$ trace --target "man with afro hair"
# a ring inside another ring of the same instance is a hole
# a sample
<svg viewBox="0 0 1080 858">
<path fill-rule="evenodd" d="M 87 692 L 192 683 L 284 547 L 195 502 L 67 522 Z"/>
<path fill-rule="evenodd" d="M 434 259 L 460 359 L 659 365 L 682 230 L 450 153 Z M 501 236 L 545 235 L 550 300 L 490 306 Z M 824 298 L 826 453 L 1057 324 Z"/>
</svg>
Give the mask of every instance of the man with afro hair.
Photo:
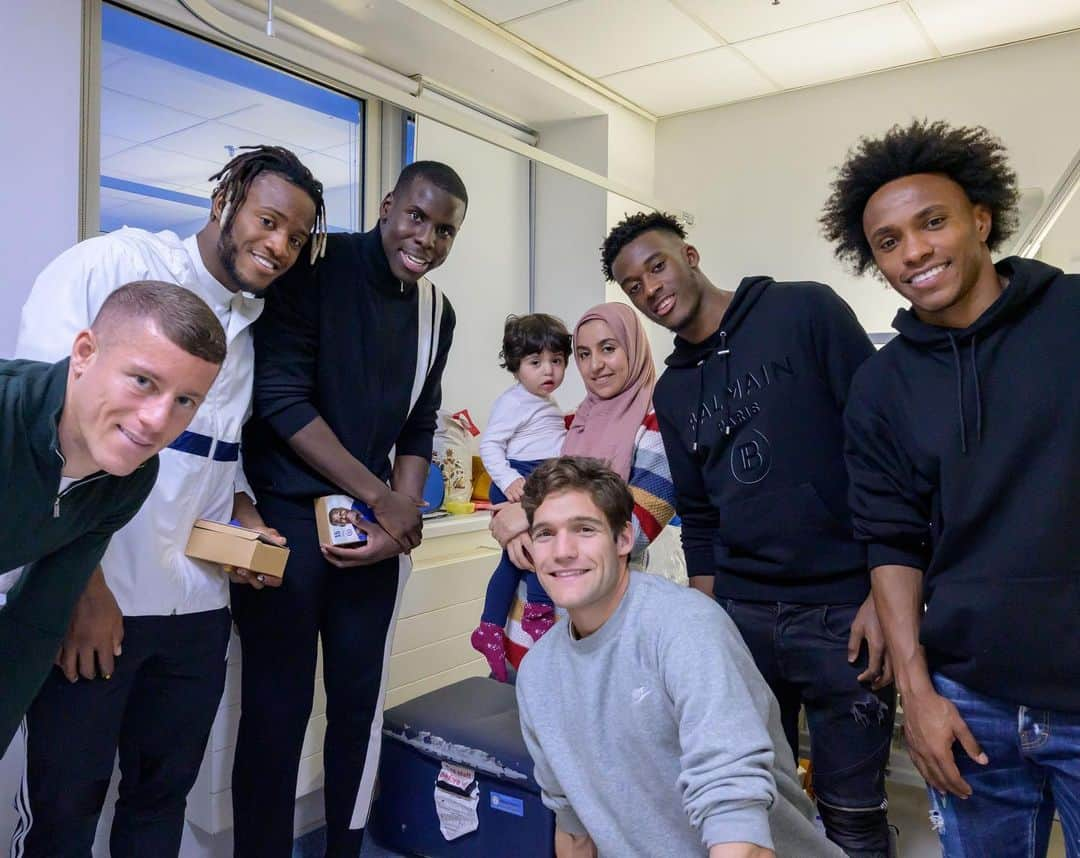
<svg viewBox="0 0 1080 858">
<path fill-rule="evenodd" d="M 654 391 L 654 406 L 672 474 L 691 584 L 714 598 L 732 618 L 779 703 L 785 737 L 797 754 L 799 709 L 806 707 L 818 807 L 828 837 L 853 858 L 881 858 L 892 853 L 884 780 L 892 733 L 895 693 L 870 590 L 864 547 L 854 540 L 846 500 L 848 487 L 843 457 L 843 411 L 852 377 L 875 350 L 849 306 L 827 286 L 819 283 L 783 283 L 764 276 L 743 278 L 735 292 L 711 284 L 682 225 L 668 213 L 652 212 L 629 215 L 610 232 L 601 250 L 603 268 L 642 313 L 675 334 L 674 350 Z"/>
<path fill-rule="evenodd" d="M 871 266 L 912 305 L 895 316 L 896 337 L 856 373 L 845 414 L 851 504 L 856 536 L 867 546 L 874 595 L 901 693 L 909 752 L 930 787 L 932 820 L 947 855 L 1044 856 L 1056 807 L 1071 850 L 1080 840 L 1080 653 L 1075 634 L 1080 602 L 1080 381 L 1075 370 L 1080 360 L 1080 278 L 1029 258 L 991 259 L 1016 227 L 1017 184 L 1002 143 L 983 128 L 917 121 L 859 141 L 840 168 L 820 222 L 838 257 L 861 273 Z"/>
</svg>

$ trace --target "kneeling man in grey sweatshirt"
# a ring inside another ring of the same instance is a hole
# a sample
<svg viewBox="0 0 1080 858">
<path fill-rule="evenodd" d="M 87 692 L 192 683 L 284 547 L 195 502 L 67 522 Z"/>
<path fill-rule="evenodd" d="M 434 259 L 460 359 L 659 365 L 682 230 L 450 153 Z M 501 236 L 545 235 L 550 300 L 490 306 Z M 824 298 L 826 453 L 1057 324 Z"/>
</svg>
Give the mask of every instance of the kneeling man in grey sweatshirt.
<svg viewBox="0 0 1080 858">
<path fill-rule="evenodd" d="M 621 477 L 596 460 L 563 456 L 541 465 L 526 482 L 523 504 L 530 523 L 531 554 L 544 589 L 570 615 L 537 643 L 522 663 L 516 687 L 522 728 L 545 804 L 555 812 L 557 857 L 612 856 L 742 858 L 844 858 L 813 825 L 813 807 L 797 782 L 794 761 L 781 727 L 779 709 L 730 618 L 711 598 L 654 576 L 628 571 L 633 500 Z"/>
</svg>

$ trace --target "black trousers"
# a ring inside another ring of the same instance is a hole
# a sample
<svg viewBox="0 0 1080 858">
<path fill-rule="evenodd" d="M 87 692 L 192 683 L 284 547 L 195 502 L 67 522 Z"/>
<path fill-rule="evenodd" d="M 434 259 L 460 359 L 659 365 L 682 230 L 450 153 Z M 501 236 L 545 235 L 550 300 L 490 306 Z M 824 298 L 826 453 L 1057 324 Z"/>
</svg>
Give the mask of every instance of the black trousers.
<svg viewBox="0 0 1080 858">
<path fill-rule="evenodd" d="M 748 602 L 721 598 L 719 602 L 737 625 L 761 673 L 778 700 L 785 733 L 797 760 L 798 756 L 798 717 L 801 706 L 805 705 L 810 736 L 814 789 L 828 837 L 853 858 L 885 858 L 889 850 L 885 772 L 889 756 L 895 711 L 895 686 L 874 692 L 856 680 L 867 664 L 866 646 L 854 664 L 847 663 L 847 641 L 859 604 L 814 605 Z"/>
<path fill-rule="evenodd" d="M 12 858 L 89 858 L 118 750 L 121 778 L 110 840 L 111 858 L 166 858 L 179 854 L 187 795 L 196 779 L 224 686 L 230 623 L 228 608 L 184 615 L 125 617 L 123 649 L 110 679 L 68 681 L 56 667 L 32 705 L 23 724 L 27 757 L 26 773 L 15 803 L 19 818 L 12 842 Z"/>
<path fill-rule="evenodd" d="M 318 640 L 322 645 L 327 724 L 323 750 L 328 858 L 355 858 L 359 853 L 375 780 L 381 736 L 381 707 L 399 589 L 399 561 L 396 557 L 372 566 L 340 570 L 325 561 L 320 551 L 311 501 L 299 502 L 261 493 L 258 504 L 265 521 L 286 536 L 291 553 L 281 588 L 258 590 L 233 586 L 232 606 L 242 645 L 242 708 L 232 780 L 236 858 L 289 858 L 292 852 L 295 793 L 304 737 L 312 709 Z"/>
</svg>

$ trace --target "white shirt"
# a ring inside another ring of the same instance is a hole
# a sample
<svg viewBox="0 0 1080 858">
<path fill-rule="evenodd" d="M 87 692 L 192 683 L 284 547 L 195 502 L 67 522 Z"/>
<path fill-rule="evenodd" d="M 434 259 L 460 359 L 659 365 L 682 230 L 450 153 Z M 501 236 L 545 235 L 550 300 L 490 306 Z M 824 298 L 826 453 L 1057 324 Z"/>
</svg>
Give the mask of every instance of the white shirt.
<svg viewBox="0 0 1080 858">
<path fill-rule="evenodd" d="M 559 456 L 567 432 L 564 417 L 553 397 L 535 396 L 518 383 L 501 394 L 493 404 L 487 426 L 481 436 L 479 447 L 480 455 L 485 468 L 495 484 L 503 491 L 521 475 L 509 465 L 509 460 L 535 461 Z"/>
<path fill-rule="evenodd" d="M 242 461 L 217 461 L 212 456 L 219 443 L 240 443 L 242 425 L 250 413 L 253 377 L 253 345 L 249 328 L 262 311 L 263 302 L 248 295 L 229 291 L 206 270 L 193 235 L 182 242 L 173 232 L 150 233 L 143 230 L 127 228 L 79 243 L 58 257 L 39 275 L 23 308 L 16 350 L 17 357 L 53 362 L 69 355 L 77 332 L 89 326 L 108 294 L 125 283 L 149 279 L 178 283 L 204 299 L 220 320 L 227 336 L 227 356 L 217 378 L 187 431 L 211 438 L 211 455 L 203 456 L 167 448 L 161 452 L 159 476 L 153 490 L 133 520 L 114 535 L 100 565 L 125 616 L 181 614 L 219 609 L 228 605 L 228 580 L 217 565 L 188 558 L 183 553 L 195 519 L 230 520 L 235 492 L 252 493 L 243 476 Z"/>
</svg>

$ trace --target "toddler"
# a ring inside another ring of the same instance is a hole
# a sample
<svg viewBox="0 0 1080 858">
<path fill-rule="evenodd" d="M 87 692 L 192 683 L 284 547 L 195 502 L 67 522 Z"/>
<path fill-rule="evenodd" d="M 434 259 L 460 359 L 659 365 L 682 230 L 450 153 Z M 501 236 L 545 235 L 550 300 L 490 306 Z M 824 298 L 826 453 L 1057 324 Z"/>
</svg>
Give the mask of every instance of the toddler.
<svg viewBox="0 0 1080 858">
<path fill-rule="evenodd" d="M 538 313 L 519 317 L 508 316 L 504 331 L 500 365 L 512 372 L 517 382 L 496 399 L 479 446 L 481 459 L 492 480 L 491 502 L 520 501 L 525 478 L 542 461 L 559 455 L 566 435 L 565 419 L 551 395 L 562 383 L 571 347 L 571 336 L 563 323 L 553 316 Z M 554 609 L 535 574 L 515 567 L 505 552 L 489 583 L 480 624 L 471 637 L 472 646 L 485 656 L 496 679 L 507 682 L 504 629 L 519 581 L 525 576 L 527 595 L 521 626 L 536 641 L 554 624 Z"/>
</svg>

